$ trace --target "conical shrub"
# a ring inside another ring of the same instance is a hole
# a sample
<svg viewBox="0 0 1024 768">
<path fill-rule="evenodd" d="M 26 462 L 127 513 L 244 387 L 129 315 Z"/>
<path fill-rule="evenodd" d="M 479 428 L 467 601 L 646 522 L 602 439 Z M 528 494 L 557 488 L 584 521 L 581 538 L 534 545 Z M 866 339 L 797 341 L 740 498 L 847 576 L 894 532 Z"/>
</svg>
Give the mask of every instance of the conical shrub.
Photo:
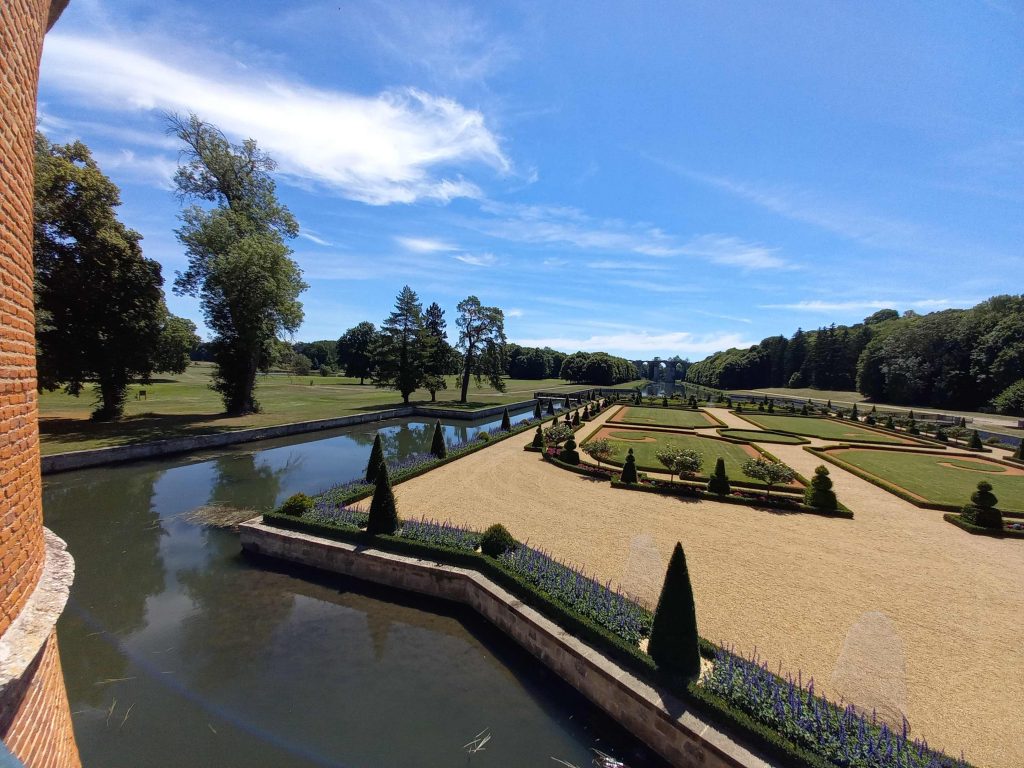
<svg viewBox="0 0 1024 768">
<path fill-rule="evenodd" d="M 380 467 L 385 465 L 381 436 L 379 432 L 375 436 L 365 474 L 365 482 L 370 483 L 375 482 L 378 470 Z"/>
<path fill-rule="evenodd" d="M 637 483 L 638 479 L 634 453 L 632 448 L 629 448 L 622 471 L 620 474 L 620 481 L 624 483 L 633 484 Z"/>
<path fill-rule="evenodd" d="M 813 508 L 825 511 L 834 511 L 837 507 L 837 499 L 832 487 L 833 483 L 829 476 L 829 470 L 823 465 L 819 465 L 815 470 L 815 474 L 805 492 L 805 503 Z"/>
<path fill-rule="evenodd" d="M 1018 444 L 1015 452 L 1013 455 L 1014 458 L 1018 460 L 1024 461 L 1024 438 Z"/>
<path fill-rule="evenodd" d="M 538 424 L 532 443 L 532 447 L 537 448 L 544 448 L 544 440 L 542 427 Z"/>
<path fill-rule="evenodd" d="M 977 430 L 972 430 L 969 443 L 969 449 L 977 451 L 983 450 L 983 445 L 979 434 Z"/>
<path fill-rule="evenodd" d="M 538 419 L 542 419 L 542 410 L 540 400 L 536 400 L 534 411 L 533 418 Z"/>
<path fill-rule="evenodd" d="M 579 409 L 573 413 L 572 424 L 574 426 L 581 426 L 581 419 Z"/>
<path fill-rule="evenodd" d="M 700 672 L 699 642 L 694 599 L 682 544 L 677 542 L 670 559 L 663 586 L 653 619 L 648 651 L 660 670 L 675 678 L 690 679 L 698 677 Z"/>
<path fill-rule="evenodd" d="M 442 426 L 438 419 L 435 423 L 430 451 L 432 455 L 439 459 L 444 459 L 447 455 L 447 449 Z"/>
<path fill-rule="evenodd" d="M 555 411 L 554 407 L 553 400 L 549 399 L 547 402 L 547 415 L 555 415 Z"/>
<path fill-rule="evenodd" d="M 508 409 L 504 408 L 500 428 L 503 431 L 511 431 L 511 426 L 510 415 Z"/>
<path fill-rule="evenodd" d="M 368 516 L 367 532 L 372 535 L 393 535 L 398 528 L 398 517 L 396 503 L 392 489 L 386 464 L 380 467 L 376 476 L 375 487 Z"/>
<path fill-rule="evenodd" d="M 708 491 L 720 495 L 728 495 L 731 491 L 731 486 L 725 468 L 724 458 L 719 457 L 716 462 L 715 469 L 708 482 L 707 487 Z"/>
</svg>

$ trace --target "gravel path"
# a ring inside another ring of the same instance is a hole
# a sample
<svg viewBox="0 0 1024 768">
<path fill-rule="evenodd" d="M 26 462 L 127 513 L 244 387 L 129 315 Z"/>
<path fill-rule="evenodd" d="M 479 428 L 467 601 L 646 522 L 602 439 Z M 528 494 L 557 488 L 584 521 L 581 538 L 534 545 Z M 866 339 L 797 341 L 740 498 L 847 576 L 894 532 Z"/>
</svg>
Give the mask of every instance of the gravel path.
<svg viewBox="0 0 1024 768">
<path fill-rule="evenodd" d="M 395 487 L 402 516 L 447 519 L 481 528 L 502 521 L 516 537 L 542 547 L 654 603 L 672 546 L 681 540 L 687 554 L 702 635 L 747 653 L 755 650 L 773 666 L 814 677 L 818 689 L 897 719 L 904 713 L 919 736 L 975 763 L 1007 768 L 1024 764 L 1024 734 L 1017 710 L 1024 699 L 1024 550 L 1023 542 L 972 536 L 943 521 L 941 513 L 918 508 L 830 464 L 838 497 L 856 513 L 853 521 L 774 512 L 707 501 L 688 501 L 620 490 L 551 466 L 522 449 L 533 437 L 529 431 Z M 821 462 L 798 446 L 771 444 L 766 448 L 806 476 Z M 752 426 L 719 408 L 713 413 L 730 425 Z M 608 412 L 577 433 L 578 441 L 604 423 Z"/>
</svg>

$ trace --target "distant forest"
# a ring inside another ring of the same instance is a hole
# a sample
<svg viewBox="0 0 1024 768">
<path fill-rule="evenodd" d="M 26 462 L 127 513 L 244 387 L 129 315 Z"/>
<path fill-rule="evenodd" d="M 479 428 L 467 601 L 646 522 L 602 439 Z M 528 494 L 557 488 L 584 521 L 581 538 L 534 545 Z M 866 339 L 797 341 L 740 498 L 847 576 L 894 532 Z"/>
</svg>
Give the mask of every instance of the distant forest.
<svg viewBox="0 0 1024 768">
<path fill-rule="evenodd" d="M 809 331 L 797 330 L 792 337 L 772 336 L 751 347 L 718 352 L 687 368 L 686 381 L 719 389 L 745 389 L 767 387 L 815 388 L 826 390 L 855 390 L 877 402 L 973 410 L 992 407 L 1003 413 L 1024 413 L 1024 296 L 996 296 L 966 310 L 945 310 L 922 315 L 909 311 L 900 316 L 896 310 L 882 309 L 854 326 L 832 325 Z"/>
</svg>

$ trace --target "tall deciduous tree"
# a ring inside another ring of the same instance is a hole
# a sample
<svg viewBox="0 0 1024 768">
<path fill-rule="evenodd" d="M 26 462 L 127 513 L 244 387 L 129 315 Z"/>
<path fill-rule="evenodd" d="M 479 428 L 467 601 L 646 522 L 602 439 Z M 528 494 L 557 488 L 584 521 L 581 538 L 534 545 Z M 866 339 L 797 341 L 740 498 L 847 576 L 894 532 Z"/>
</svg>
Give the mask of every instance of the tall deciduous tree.
<svg viewBox="0 0 1024 768">
<path fill-rule="evenodd" d="M 162 332 L 168 317 L 161 287 L 163 282 L 159 263 L 143 256 L 139 234 L 118 221 L 115 210 L 121 203 L 118 187 L 101 171 L 84 143 L 54 145 L 37 133 L 34 220 L 34 251 L 36 286 L 38 373 L 39 387 L 52 390 L 61 386 L 76 397 L 88 382 L 96 382 L 97 406 L 92 417 L 102 421 L 121 417 L 129 383 L 136 378 L 146 381 L 159 366 L 158 351 Z"/>
<path fill-rule="evenodd" d="M 374 350 L 378 335 L 377 330 L 373 323 L 364 321 L 349 329 L 340 337 L 337 343 L 337 359 L 348 377 L 358 377 L 362 385 L 366 378 L 372 375 L 374 363 Z"/>
<path fill-rule="evenodd" d="M 483 306 L 477 296 L 470 296 L 458 304 L 459 315 L 457 322 L 460 332 L 458 346 L 463 354 L 463 364 L 460 402 L 466 403 L 470 377 L 475 376 L 479 382 L 486 378 L 497 391 L 502 392 L 506 389 L 502 377 L 505 367 L 505 348 L 504 316 L 502 310 L 496 307 Z"/>
<path fill-rule="evenodd" d="M 172 315 L 168 315 L 159 339 L 156 355 L 156 370 L 163 372 L 180 374 L 185 372 L 189 364 L 193 352 L 199 347 L 201 340 L 197 333 L 196 324 L 190 320 Z"/>
<path fill-rule="evenodd" d="M 409 286 L 404 286 L 396 299 L 395 309 L 382 324 L 374 354 L 375 370 L 372 377 L 376 386 L 396 389 L 402 394 L 403 402 L 408 403 L 411 394 L 423 384 L 427 369 L 428 356 L 431 345 L 424 326 L 422 307 L 417 295 Z"/>
<path fill-rule="evenodd" d="M 285 241 L 298 235 L 298 224 L 289 210 L 278 201 L 271 173 L 277 164 L 250 139 L 232 145 L 219 129 L 193 115 L 168 117 L 169 131 L 185 144 L 175 181 L 179 198 L 207 202 L 213 206 L 188 205 L 181 214 L 182 226 L 175 232 L 186 249 L 189 267 L 175 279 L 175 292 L 199 297 L 207 324 L 216 335 L 212 344 L 216 366 L 213 387 L 221 394 L 227 412 L 236 415 L 259 410 L 254 394 L 256 372 L 268 366 L 272 341 L 280 334 L 297 330 L 304 316 L 298 297 L 307 287 Z"/>
</svg>

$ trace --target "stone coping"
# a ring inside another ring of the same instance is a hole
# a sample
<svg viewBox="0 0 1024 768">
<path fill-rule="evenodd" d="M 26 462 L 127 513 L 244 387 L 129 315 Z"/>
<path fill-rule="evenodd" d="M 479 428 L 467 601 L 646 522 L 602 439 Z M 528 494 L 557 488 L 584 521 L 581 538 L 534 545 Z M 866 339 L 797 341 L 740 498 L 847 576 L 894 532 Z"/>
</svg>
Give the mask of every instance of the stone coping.
<svg viewBox="0 0 1024 768">
<path fill-rule="evenodd" d="M 467 604 L 537 658 L 654 751 L 674 765 L 699 768 L 768 768 L 774 765 L 696 713 L 671 694 L 647 684 L 501 588 L 478 571 L 392 553 L 269 526 L 255 518 L 240 525 L 241 545 L 246 551 L 405 590 L 422 593 Z"/>
<path fill-rule="evenodd" d="M 536 400 L 528 400 L 473 410 L 445 408 L 440 404 L 436 407 L 429 405 L 415 405 L 332 418 L 287 423 L 262 427 L 239 429 L 216 433 L 178 437 L 132 444 L 74 451 L 41 456 L 41 473 L 45 475 L 86 468 L 186 453 L 244 443 L 412 416 L 453 419 L 472 420 L 500 414 L 506 409 L 515 410 L 533 406 Z"/>
<path fill-rule="evenodd" d="M 74 575 L 74 560 L 67 550 L 65 542 L 48 529 L 43 528 L 45 545 L 44 567 L 36 586 L 25 605 L 0 639 L 0 692 L 13 681 L 18 680 L 35 658 L 51 633 L 67 602 Z"/>
</svg>

